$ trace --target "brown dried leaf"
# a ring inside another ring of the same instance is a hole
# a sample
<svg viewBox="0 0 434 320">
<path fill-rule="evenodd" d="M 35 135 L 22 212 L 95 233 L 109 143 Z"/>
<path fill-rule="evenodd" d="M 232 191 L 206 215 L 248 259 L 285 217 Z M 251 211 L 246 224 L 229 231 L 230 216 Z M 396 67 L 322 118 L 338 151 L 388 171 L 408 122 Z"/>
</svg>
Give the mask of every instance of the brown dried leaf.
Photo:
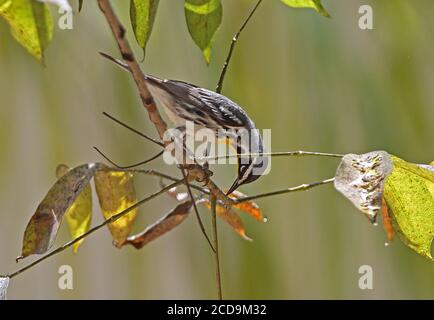
<svg viewBox="0 0 434 320">
<path fill-rule="evenodd" d="M 136 249 L 140 249 L 147 244 L 168 232 L 183 222 L 188 215 L 191 209 L 192 205 L 192 201 L 186 201 L 180 204 L 167 214 L 159 220 L 150 226 L 146 228 L 143 232 L 129 237 L 124 244 L 129 244 L 133 245 Z"/>
<path fill-rule="evenodd" d="M 216 214 L 233 228 L 235 232 L 245 239 L 245 240 L 252 241 L 252 239 L 246 235 L 246 233 L 244 225 L 241 218 L 240 218 L 238 214 L 229 208 L 225 208 L 225 207 L 221 205 L 217 205 L 216 210 Z M 208 209 L 212 209 L 210 203 L 208 199 L 202 199 L 200 202 L 204 204 Z"/>
<path fill-rule="evenodd" d="M 258 205 L 254 202 L 249 200 L 250 201 L 246 201 L 235 204 L 233 207 L 238 209 L 246 213 L 260 222 L 265 222 L 267 221 Z M 246 195 L 237 190 L 232 193 L 229 197 L 236 200 L 242 198 L 246 197 Z"/>
<path fill-rule="evenodd" d="M 383 227 L 386 233 L 387 237 L 387 243 L 391 243 L 393 239 L 394 235 L 394 230 L 392 221 L 391 216 L 389 212 L 388 206 L 384 198 L 382 200 L 381 212 L 382 212 Z"/>
<path fill-rule="evenodd" d="M 59 227 L 64 215 L 68 209 L 74 202 L 83 190 L 89 183 L 96 171 L 100 169 L 102 165 L 93 163 L 89 163 L 72 169 L 58 180 L 52 187 L 39 205 L 36 211 L 29 221 L 24 234 L 22 250 L 22 255 L 16 259 L 23 258 L 31 254 L 43 254 L 51 247 L 55 239 Z"/>
<path fill-rule="evenodd" d="M 107 169 L 96 172 L 95 177 L 95 186 L 98 197 L 101 210 L 105 219 L 108 219 L 114 215 L 134 205 L 137 201 L 133 178 L 131 173 L 119 171 L 114 171 Z M 130 232 L 137 213 L 137 209 L 133 209 L 128 213 L 112 223 L 108 224 L 108 227 L 114 240 L 114 245 L 118 247 L 122 247 Z"/>
</svg>

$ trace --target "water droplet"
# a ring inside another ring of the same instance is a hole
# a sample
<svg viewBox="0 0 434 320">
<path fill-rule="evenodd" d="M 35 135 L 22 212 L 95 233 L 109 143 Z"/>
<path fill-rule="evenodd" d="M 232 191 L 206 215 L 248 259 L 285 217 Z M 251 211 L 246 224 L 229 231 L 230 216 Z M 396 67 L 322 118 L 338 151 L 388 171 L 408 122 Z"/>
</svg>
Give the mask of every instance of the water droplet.
<svg viewBox="0 0 434 320">
<path fill-rule="evenodd" d="M 391 244 L 389 242 L 385 242 L 384 246 L 385 244 L 385 247 L 387 247 Z"/>
<path fill-rule="evenodd" d="M 264 217 L 263 220 L 264 223 L 267 223 L 269 221 L 268 217 Z"/>
<path fill-rule="evenodd" d="M 373 225 L 373 226 L 377 227 L 378 226 L 378 222 L 374 222 Z"/>
</svg>

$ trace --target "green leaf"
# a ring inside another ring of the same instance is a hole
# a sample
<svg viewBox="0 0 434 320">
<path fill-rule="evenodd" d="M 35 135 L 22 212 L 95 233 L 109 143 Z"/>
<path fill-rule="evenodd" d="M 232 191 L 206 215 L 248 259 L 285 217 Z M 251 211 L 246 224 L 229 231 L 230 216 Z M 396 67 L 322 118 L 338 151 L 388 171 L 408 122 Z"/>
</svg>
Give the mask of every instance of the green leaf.
<svg viewBox="0 0 434 320">
<path fill-rule="evenodd" d="M 330 17 L 330 15 L 322 5 L 320 0 L 281 0 L 283 3 L 289 6 L 299 8 L 312 8 L 316 10 L 318 12 L 325 17 L 331 18 Z"/>
<path fill-rule="evenodd" d="M 70 170 L 59 179 L 52 187 L 37 208 L 35 213 L 31 218 L 26 228 L 23 240 L 22 253 L 18 260 L 32 254 L 44 254 L 53 244 L 64 215 L 79 196 L 85 187 L 88 186 L 90 181 L 97 171 L 101 168 L 100 164 L 89 163 Z"/>
<path fill-rule="evenodd" d="M 43 62 L 45 48 L 47 47 L 52 38 L 53 28 L 53 24 L 51 15 L 46 5 L 37 1 L 31 0 L 5 0 L 0 5 L 0 15 L 10 24 L 11 32 L 15 39 L 27 49 L 34 57 Z"/>
<path fill-rule="evenodd" d="M 390 210 L 395 227 L 404 243 L 421 255 L 433 261 L 431 254 L 431 246 L 434 235 L 434 171 L 427 168 L 406 162 L 392 155 L 392 159 L 394 167 L 392 173 L 387 177 L 384 190 L 384 197 Z"/>
<path fill-rule="evenodd" d="M 211 50 L 213 39 L 222 21 L 222 14 L 223 12 L 221 2 L 220 0 L 185 0 L 184 9 L 185 7 L 185 15 L 188 29 L 191 36 L 195 43 L 202 51 L 207 64 L 210 62 Z"/>
<path fill-rule="evenodd" d="M 6 295 L 9 283 L 9 277 L 0 277 L 0 300 L 6 300 Z"/>
<path fill-rule="evenodd" d="M 137 202 L 135 189 L 134 185 L 133 174 L 126 172 L 114 171 L 107 168 L 97 172 L 94 179 L 96 191 L 97 193 L 101 209 L 105 219 L 108 219 L 114 215 L 132 206 Z M 124 244 L 132 228 L 133 223 L 137 214 L 137 209 L 133 209 L 127 214 L 115 221 L 109 224 L 108 227 L 113 237 L 115 246 L 120 247 Z"/>
<path fill-rule="evenodd" d="M 150 37 L 155 19 L 158 6 L 160 0 L 130 0 L 130 18 L 135 37 L 139 45 L 143 50 L 145 54 L 146 45 Z"/>
<path fill-rule="evenodd" d="M 72 239 L 75 239 L 83 234 L 89 230 L 92 216 L 92 193 L 90 185 L 87 185 L 73 203 L 64 215 L 67 221 Z M 59 165 L 56 170 L 56 175 L 58 179 L 68 173 L 70 169 L 65 165 Z M 81 240 L 73 244 L 73 252 L 77 253 L 79 247 L 85 239 L 81 239 Z"/>
</svg>

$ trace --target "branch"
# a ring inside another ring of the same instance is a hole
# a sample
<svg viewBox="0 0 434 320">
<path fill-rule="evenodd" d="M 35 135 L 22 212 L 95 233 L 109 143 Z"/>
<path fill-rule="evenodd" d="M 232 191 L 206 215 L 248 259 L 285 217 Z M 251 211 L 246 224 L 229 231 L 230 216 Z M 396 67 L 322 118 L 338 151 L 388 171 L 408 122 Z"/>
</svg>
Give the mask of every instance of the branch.
<svg viewBox="0 0 434 320">
<path fill-rule="evenodd" d="M 143 105 L 147 109 L 150 119 L 155 126 L 159 134 L 161 140 L 163 140 L 164 134 L 167 129 L 167 125 L 162 118 L 147 87 L 144 75 L 132 51 L 128 41 L 125 36 L 125 29 L 114 12 L 109 0 L 98 0 L 98 4 L 110 27 L 117 43 L 123 59 L 128 67 L 130 72 L 133 77 L 139 92 Z M 197 181 L 204 181 L 207 183 L 207 187 L 215 194 L 221 196 L 225 196 L 213 182 L 209 178 L 209 173 L 199 165 L 197 164 L 192 166 L 186 166 L 189 178 L 192 177 Z M 231 202 L 230 200 L 226 199 L 226 202 Z"/>
<path fill-rule="evenodd" d="M 161 151 L 155 155 L 150 158 L 147 159 L 127 166 L 121 166 L 112 160 L 106 155 L 98 148 L 94 146 L 94 150 L 98 152 L 102 157 L 112 165 L 118 169 L 129 169 L 137 167 L 143 165 L 152 161 L 163 155 L 164 151 L 164 150 Z"/>
<path fill-rule="evenodd" d="M 39 259 L 17 271 L 7 276 L 7 277 L 12 278 L 20 274 L 36 265 L 49 258 L 63 251 L 77 242 L 85 238 L 100 229 L 106 225 L 116 221 L 134 209 L 156 197 L 166 192 L 172 188 L 184 182 L 181 180 L 168 185 L 157 192 L 152 194 L 146 198 L 139 201 L 133 205 L 126 209 L 112 216 L 100 224 L 92 228 L 75 239 L 68 242 L 49 253 Z"/>
<path fill-rule="evenodd" d="M 229 51 L 222 70 L 220 76 L 216 89 L 216 93 L 221 93 L 224 80 L 233 52 L 234 49 L 240 35 L 245 28 L 262 1 L 263 0 L 259 0 L 254 7 L 242 25 L 238 31 L 234 36 L 232 39 L 231 45 Z"/>
<path fill-rule="evenodd" d="M 273 157 L 284 156 L 317 156 L 324 157 L 341 158 L 344 156 L 343 154 L 327 153 L 307 151 L 303 151 L 299 150 L 299 151 L 274 152 L 264 153 L 248 153 L 228 155 L 217 156 L 201 157 L 196 157 L 196 159 L 200 161 L 207 160 L 211 160 L 226 159 L 242 157 L 248 157 L 269 156 Z"/>
<path fill-rule="evenodd" d="M 206 231 L 203 223 L 199 214 L 195 198 L 194 197 L 187 177 L 188 173 L 186 174 L 183 168 L 180 168 L 181 171 L 184 179 L 184 182 L 191 200 L 193 205 L 196 217 L 197 220 L 201 230 L 207 241 L 211 249 L 214 253 L 216 253 L 216 249 L 215 248 L 212 244 L 210 239 Z"/>
<path fill-rule="evenodd" d="M 103 112 L 103 116 L 104 115 L 118 124 L 137 134 L 152 142 L 164 148 L 164 144 L 158 140 L 151 137 L 135 129 L 123 122 L 107 113 L 108 112 Z"/>
<path fill-rule="evenodd" d="M 284 189 L 276 191 L 264 193 L 252 196 L 249 196 L 235 200 L 236 203 L 239 203 L 247 201 L 271 196 L 284 194 L 294 192 L 302 191 L 306 191 L 315 187 L 327 184 L 332 183 L 334 182 L 335 178 L 331 178 L 325 180 L 308 184 L 304 184 L 294 187 Z"/>
<path fill-rule="evenodd" d="M 125 37 L 126 30 L 125 29 L 120 22 L 108 0 L 98 0 L 99 7 L 106 19 L 111 29 L 117 43 L 123 59 L 128 66 L 130 72 L 133 77 L 139 92 L 143 105 L 147 110 L 151 121 L 155 126 L 162 141 L 164 134 L 167 129 L 167 125 L 162 118 L 147 87 L 144 75 L 138 63 L 135 58 L 127 39 Z"/>
<path fill-rule="evenodd" d="M 216 215 L 217 200 L 215 196 L 211 194 L 210 199 L 211 209 L 212 219 L 213 231 L 214 241 L 215 255 L 214 253 L 215 258 L 216 270 L 216 279 L 217 283 L 218 295 L 219 300 L 223 300 L 222 293 L 222 285 L 221 276 L 220 265 L 219 252 L 217 226 L 217 213 Z"/>
</svg>

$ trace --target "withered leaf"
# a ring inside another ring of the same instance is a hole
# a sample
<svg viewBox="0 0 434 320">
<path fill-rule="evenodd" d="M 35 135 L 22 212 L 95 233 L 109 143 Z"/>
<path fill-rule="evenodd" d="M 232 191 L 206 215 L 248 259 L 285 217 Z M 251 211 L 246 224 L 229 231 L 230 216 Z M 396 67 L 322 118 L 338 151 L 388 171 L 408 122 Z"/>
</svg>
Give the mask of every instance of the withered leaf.
<svg viewBox="0 0 434 320">
<path fill-rule="evenodd" d="M 243 201 L 232 206 L 236 208 L 241 211 L 246 213 L 260 222 L 265 222 L 267 221 L 258 205 L 254 202 L 250 200 L 246 201 Z M 233 192 L 232 193 L 229 197 L 236 200 L 239 199 L 246 197 L 246 195 L 237 190 Z"/>
<path fill-rule="evenodd" d="M 125 244 L 131 244 L 137 249 L 141 248 L 150 242 L 154 240 L 168 232 L 183 222 L 190 212 L 192 205 L 192 201 L 185 201 L 177 206 L 167 214 L 159 220 L 150 226 L 145 229 L 142 233 L 128 237 Z"/>
<path fill-rule="evenodd" d="M 101 210 L 105 219 L 108 219 L 114 215 L 134 205 L 137 201 L 133 178 L 133 174 L 131 173 L 119 171 L 113 171 L 107 168 L 99 171 L 95 174 L 95 186 L 98 197 Z M 108 224 L 108 227 L 114 240 L 114 245 L 121 248 L 131 231 L 132 225 L 135 219 L 137 213 L 137 209 L 133 209 L 128 213 L 112 223 Z"/>
<path fill-rule="evenodd" d="M 59 227 L 64 215 L 80 194 L 84 188 L 88 185 L 95 172 L 101 168 L 101 164 L 89 163 L 77 167 L 72 169 L 58 180 L 52 187 L 39 205 L 34 214 L 31 218 L 26 228 L 23 240 L 22 253 L 18 260 L 32 254 L 41 254 L 46 252 L 52 245 L 55 239 Z"/>
<path fill-rule="evenodd" d="M 68 224 L 72 240 L 75 239 L 83 234 L 89 230 L 92 216 L 92 191 L 90 185 L 87 185 L 80 194 L 67 211 L 65 215 L 65 218 Z M 59 165 L 56 170 L 56 176 L 58 179 L 69 172 L 69 167 L 65 165 Z M 73 252 L 76 253 L 79 247 L 85 239 L 81 239 L 81 240 L 73 244 Z"/>
<path fill-rule="evenodd" d="M 231 226 L 236 233 L 246 240 L 251 241 L 252 241 L 252 239 L 246 235 L 246 233 L 244 225 L 242 220 L 236 212 L 235 212 L 230 208 L 226 208 L 225 206 L 221 205 L 217 205 L 216 208 L 216 213 L 218 217 L 219 217 Z M 199 202 L 204 203 L 204 205 L 209 209 L 211 209 L 211 206 L 209 200 L 204 198 Z"/>
<path fill-rule="evenodd" d="M 344 156 L 337 170 L 334 183 L 335 188 L 347 198 L 361 211 L 365 214 L 372 223 L 376 222 L 376 217 L 382 206 L 382 202 L 385 179 L 392 170 L 392 164 L 390 156 L 386 151 L 376 151 L 360 155 L 352 154 L 348 154 Z"/>
</svg>

